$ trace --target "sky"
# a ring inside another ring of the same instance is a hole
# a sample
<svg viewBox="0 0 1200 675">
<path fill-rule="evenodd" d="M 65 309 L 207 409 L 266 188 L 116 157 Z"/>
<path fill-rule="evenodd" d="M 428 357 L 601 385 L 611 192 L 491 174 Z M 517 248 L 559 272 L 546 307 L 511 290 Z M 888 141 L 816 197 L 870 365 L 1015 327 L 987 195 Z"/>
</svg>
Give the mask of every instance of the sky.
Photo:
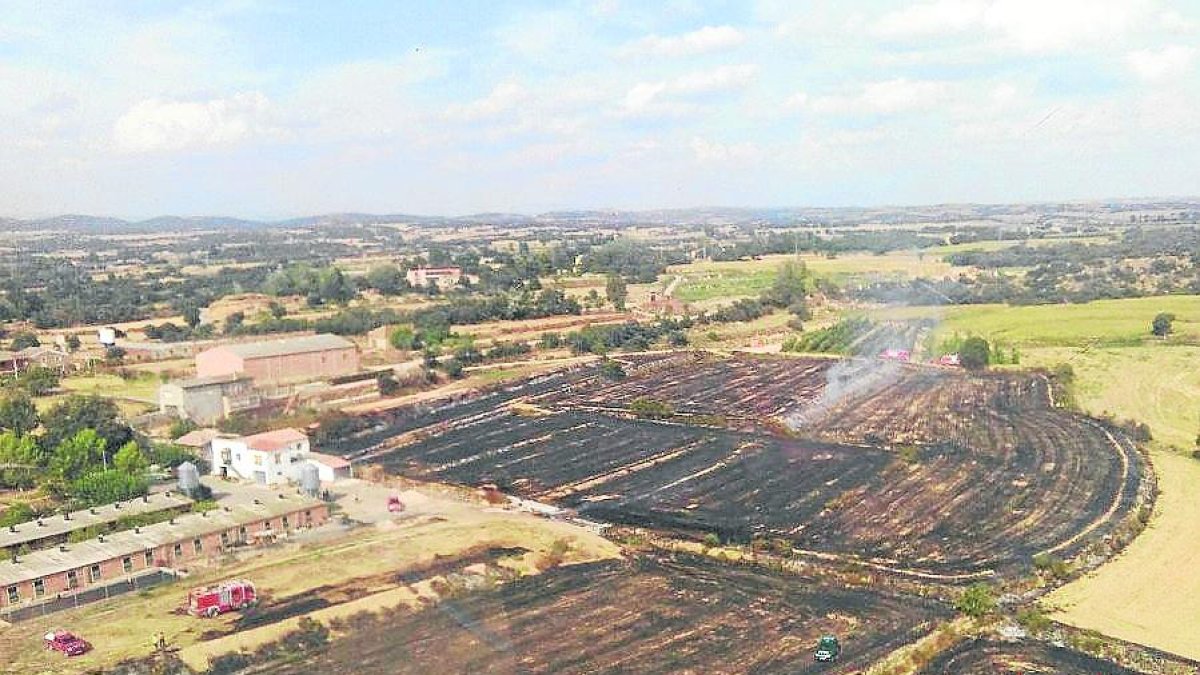
<svg viewBox="0 0 1200 675">
<path fill-rule="evenodd" d="M 37 217 L 73 212 L 141 219 L 166 214 L 276 218 L 344 211 L 446 215 L 595 208 L 638 209 L 702 206 L 827 206 L 1032 201 L 1200 194 L 1200 0 L 826 0 L 490 2 L 212 0 L 205 2 L 5 0 L 0 5 L 0 216 Z"/>
</svg>

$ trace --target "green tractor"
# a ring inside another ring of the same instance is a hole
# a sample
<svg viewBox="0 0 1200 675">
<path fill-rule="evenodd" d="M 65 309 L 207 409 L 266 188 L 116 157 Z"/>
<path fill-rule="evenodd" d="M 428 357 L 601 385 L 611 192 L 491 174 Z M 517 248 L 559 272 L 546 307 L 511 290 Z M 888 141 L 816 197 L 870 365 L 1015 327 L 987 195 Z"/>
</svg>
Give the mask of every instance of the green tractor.
<svg viewBox="0 0 1200 675">
<path fill-rule="evenodd" d="M 840 654 L 840 645 L 838 640 L 835 636 L 829 635 L 820 637 L 815 654 L 815 660 L 819 662 L 829 662 L 836 661 Z"/>
</svg>

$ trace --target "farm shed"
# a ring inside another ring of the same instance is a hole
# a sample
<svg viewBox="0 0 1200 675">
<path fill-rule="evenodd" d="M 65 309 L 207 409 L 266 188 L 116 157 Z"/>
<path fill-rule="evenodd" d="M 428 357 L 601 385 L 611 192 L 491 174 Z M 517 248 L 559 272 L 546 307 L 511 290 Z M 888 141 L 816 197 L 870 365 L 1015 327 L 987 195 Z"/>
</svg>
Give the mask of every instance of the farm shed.
<svg viewBox="0 0 1200 675">
<path fill-rule="evenodd" d="M 125 581 L 160 568 L 175 568 L 194 560 L 218 557 L 231 546 L 247 543 L 265 533 L 272 536 L 323 524 L 328 519 L 328 506 L 320 501 L 293 495 L 277 494 L 246 504 L 177 516 L 173 520 L 105 535 L 100 538 L 43 550 L 0 561 L 0 610 L 32 604 L 108 584 Z"/>
<path fill-rule="evenodd" d="M 359 370 L 359 357 L 356 344 L 346 339 L 330 333 L 277 340 L 218 346 L 199 353 L 195 357 L 197 373 L 200 378 L 238 375 L 252 378 L 257 386 L 291 383 L 329 378 L 353 374 Z"/>
<path fill-rule="evenodd" d="M 158 393 L 160 411 L 174 416 L 201 424 L 212 424 L 235 412 L 257 408 L 261 403 L 261 399 L 254 390 L 252 381 L 249 377 L 235 373 L 177 380 L 160 385 Z"/>
<path fill-rule="evenodd" d="M 111 525 L 123 517 L 170 511 L 184 511 L 191 507 L 192 500 L 176 492 L 149 494 L 141 498 L 75 511 L 62 515 L 50 516 L 0 529 L 0 548 L 14 550 L 23 546 L 35 549 L 53 547 L 66 541 L 71 532 L 100 525 Z"/>
</svg>

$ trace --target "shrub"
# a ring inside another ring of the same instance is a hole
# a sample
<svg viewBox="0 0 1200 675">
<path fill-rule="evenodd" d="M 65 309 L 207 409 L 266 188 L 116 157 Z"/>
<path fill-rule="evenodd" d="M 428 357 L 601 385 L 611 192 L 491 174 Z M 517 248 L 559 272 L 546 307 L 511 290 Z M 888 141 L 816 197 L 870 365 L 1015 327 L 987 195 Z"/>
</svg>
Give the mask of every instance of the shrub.
<svg viewBox="0 0 1200 675">
<path fill-rule="evenodd" d="M 978 583 L 971 586 L 961 593 L 955 603 L 955 608 L 962 613 L 976 618 L 984 616 L 995 610 L 996 602 L 992 589 L 986 584 Z"/>
</svg>

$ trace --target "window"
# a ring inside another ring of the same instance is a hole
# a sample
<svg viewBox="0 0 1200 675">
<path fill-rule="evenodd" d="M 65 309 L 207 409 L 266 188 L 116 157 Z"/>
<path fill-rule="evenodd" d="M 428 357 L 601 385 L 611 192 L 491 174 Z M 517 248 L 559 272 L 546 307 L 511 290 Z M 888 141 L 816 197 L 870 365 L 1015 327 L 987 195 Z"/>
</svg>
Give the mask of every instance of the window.
<svg viewBox="0 0 1200 675">
<path fill-rule="evenodd" d="M 256 466 L 260 466 L 263 464 L 263 460 L 262 455 L 258 454 L 257 453 L 254 457 L 254 465 Z"/>
<path fill-rule="evenodd" d="M 182 557 L 182 543 L 175 543 L 173 548 L 174 556 L 177 557 Z"/>
<path fill-rule="evenodd" d="M 195 538 L 192 543 L 195 554 L 199 554 L 203 551 L 202 541 L 200 538 Z"/>
<path fill-rule="evenodd" d="M 230 537 L 228 532 L 222 532 L 220 536 L 222 546 L 227 547 L 230 543 Z"/>
<path fill-rule="evenodd" d="M 145 567 L 149 568 L 154 566 L 154 556 L 153 551 L 147 550 L 144 554 L 144 559 Z"/>
<path fill-rule="evenodd" d="M 16 604 L 20 602 L 19 588 L 15 585 L 7 587 L 7 592 L 8 604 Z"/>
<path fill-rule="evenodd" d="M 101 579 L 101 570 L 100 565 L 94 563 L 89 569 L 89 582 L 94 583 Z"/>
<path fill-rule="evenodd" d="M 67 589 L 74 589 L 78 587 L 78 576 L 76 570 L 71 570 L 67 572 Z"/>
<path fill-rule="evenodd" d="M 35 597 L 39 598 L 45 596 L 45 584 L 44 579 L 39 579 L 33 580 L 33 586 Z"/>
<path fill-rule="evenodd" d="M 133 566 L 132 557 L 127 556 L 122 559 L 122 568 L 125 573 L 133 573 Z"/>
</svg>

